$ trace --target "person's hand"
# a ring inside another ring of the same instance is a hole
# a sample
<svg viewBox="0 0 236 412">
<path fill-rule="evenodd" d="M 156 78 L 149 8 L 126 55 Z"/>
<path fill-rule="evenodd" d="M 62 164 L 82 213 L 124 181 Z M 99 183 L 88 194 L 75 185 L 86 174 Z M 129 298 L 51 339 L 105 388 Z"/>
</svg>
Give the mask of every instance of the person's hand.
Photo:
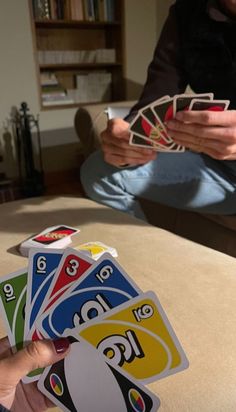
<svg viewBox="0 0 236 412">
<path fill-rule="evenodd" d="M 101 134 L 102 145 L 102 149 L 104 154 L 104 160 L 111 165 L 119 167 L 127 164 L 131 166 L 142 165 L 156 158 L 156 152 L 152 149 L 145 149 L 129 145 L 129 141 L 130 135 L 128 129 L 129 123 L 120 118 L 116 118 L 108 121 L 107 127 Z"/>
<path fill-rule="evenodd" d="M 181 111 L 176 114 L 176 119 L 167 122 L 167 127 L 168 133 L 173 139 L 175 143 L 180 144 L 193 151 L 205 153 L 213 158 L 220 160 L 236 160 L 236 110 L 228 110 L 226 111 Z"/>
<path fill-rule="evenodd" d="M 48 340 L 36 341 L 14 354 L 12 354 L 7 337 L 0 340 L 0 404 L 14 412 L 40 412 L 44 411 L 50 407 L 54 406 L 42 393 L 38 391 L 36 383 L 24 384 L 20 381 L 22 377 L 28 374 L 32 370 L 45 367 L 57 362 L 66 356 L 69 351 L 69 342 L 67 339 L 63 338 L 53 341 Z"/>
</svg>

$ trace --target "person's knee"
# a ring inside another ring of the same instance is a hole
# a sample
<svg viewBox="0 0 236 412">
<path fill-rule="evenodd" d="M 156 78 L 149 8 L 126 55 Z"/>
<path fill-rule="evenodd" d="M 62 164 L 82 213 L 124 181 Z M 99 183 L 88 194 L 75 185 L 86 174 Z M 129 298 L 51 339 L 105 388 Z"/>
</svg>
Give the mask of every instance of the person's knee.
<svg viewBox="0 0 236 412">
<path fill-rule="evenodd" d="M 101 187 L 103 187 L 103 177 L 107 175 L 106 167 L 109 167 L 105 163 L 103 159 L 102 153 L 98 152 L 95 152 L 88 157 L 81 167 L 80 172 L 80 179 L 84 190 L 88 197 L 96 201 L 100 201 L 101 193 Z"/>
<path fill-rule="evenodd" d="M 84 190 L 86 194 L 90 197 L 91 197 L 90 194 L 93 190 L 93 186 L 96 178 L 94 169 L 93 164 L 94 163 L 91 158 L 91 155 L 90 155 L 83 164 L 80 169 L 80 180 Z"/>
</svg>

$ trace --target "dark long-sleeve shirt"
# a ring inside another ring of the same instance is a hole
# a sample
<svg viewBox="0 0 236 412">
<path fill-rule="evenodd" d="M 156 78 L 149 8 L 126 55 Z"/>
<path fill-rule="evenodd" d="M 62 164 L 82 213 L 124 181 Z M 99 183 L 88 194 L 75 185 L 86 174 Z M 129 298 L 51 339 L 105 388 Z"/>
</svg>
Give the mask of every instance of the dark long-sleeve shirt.
<svg viewBox="0 0 236 412">
<path fill-rule="evenodd" d="M 159 40 L 155 49 L 153 59 L 148 68 L 147 79 L 143 91 L 137 104 L 133 107 L 132 112 L 136 111 L 152 102 L 153 101 L 165 95 L 173 96 L 173 95 L 181 93 L 186 89 L 187 83 L 181 70 L 180 61 L 179 62 L 180 57 L 178 52 L 179 48 L 179 39 L 174 6 L 171 6 L 168 18 L 165 23 Z"/>
<path fill-rule="evenodd" d="M 155 100 L 165 95 L 173 96 L 184 92 L 189 83 L 181 63 L 180 44 L 179 34 L 177 24 L 177 20 L 175 10 L 175 5 L 171 5 L 168 17 L 164 25 L 161 35 L 154 52 L 153 59 L 148 67 L 147 78 L 141 95 L 136 105 L 134 105 L 126 119 L 130 121 L 139 109 L 149 104 Z M 218 21 L 229 21 L 230 19 L 219 6 L 216 0 L 208 0 L 207 5 L 207 11 L 211 19 Z"/>
</svg>

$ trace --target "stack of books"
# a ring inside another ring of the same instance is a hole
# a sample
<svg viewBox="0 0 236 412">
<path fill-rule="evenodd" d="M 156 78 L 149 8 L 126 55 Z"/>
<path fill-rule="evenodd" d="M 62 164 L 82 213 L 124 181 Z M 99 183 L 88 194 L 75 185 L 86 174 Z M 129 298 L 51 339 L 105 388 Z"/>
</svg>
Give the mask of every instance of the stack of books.
<svg viewBox="0 0 236 412">
<path fill-rule="evenodd" d="M 53 20 L 64 20 L 91 21 L 101 21 L 114 22 L 115 20 L 115 0 L 32 0 L 33 13 L 35 20 L 40 20 L 44 19 Z"/>
<path fill-rule="evenodd" d="M 112 77 L 111 73 L 100 71 L 102 72 L 95 72 L 81 73 L 76 75 L 76 102 L 80 103 L 93 102 L 103 102 L 111 100 L 111 89 Z"/>
<path fill-rule="evenodd" d="M 38 50 L 38 60 L 40 65 L 47 64 L 65 64 L 102 63 L 115 63 L 116 59 L 116 53 L 115 49 L 98 49 L 94 50 Z"/>
<path fill-rule="evenodd" d="M 43 106 L 58 105 L 68 104 L 72 104 L 75 102 L 72 98 L 68 96 L 66 91 L 59 82 L 55 74 L 50 72 L 44 72 L 40 74 L 41 93 Z"/>
</svg>

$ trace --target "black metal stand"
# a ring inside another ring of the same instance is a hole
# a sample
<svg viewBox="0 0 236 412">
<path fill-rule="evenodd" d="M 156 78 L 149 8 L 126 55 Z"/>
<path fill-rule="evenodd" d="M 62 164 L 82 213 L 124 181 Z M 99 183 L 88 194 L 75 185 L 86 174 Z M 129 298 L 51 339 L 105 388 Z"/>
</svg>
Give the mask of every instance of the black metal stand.
<svg viewBox="0 0 236 412">
<path fill-rule="evenodd" d="M 19 111 L 16 109 L 13 119 L 14 130 L 17 152 L 18 165 L 20 185 L 21 185 L 23 195 L 27 197 L 32 197 L 42 195 L 45 191 L 41 144 L 39 125 L 38 118 L 36 120 L 33 115 L 29 114 L 29 110 L 27 103 L 23 102 Z M 39 158 L 38 159 L 38 170 L 35 166 L 35 161 L 36 157 L 33 143 L 32 132 L 34 128 L 36 130 L 38 151 Z"/>
</svg>

